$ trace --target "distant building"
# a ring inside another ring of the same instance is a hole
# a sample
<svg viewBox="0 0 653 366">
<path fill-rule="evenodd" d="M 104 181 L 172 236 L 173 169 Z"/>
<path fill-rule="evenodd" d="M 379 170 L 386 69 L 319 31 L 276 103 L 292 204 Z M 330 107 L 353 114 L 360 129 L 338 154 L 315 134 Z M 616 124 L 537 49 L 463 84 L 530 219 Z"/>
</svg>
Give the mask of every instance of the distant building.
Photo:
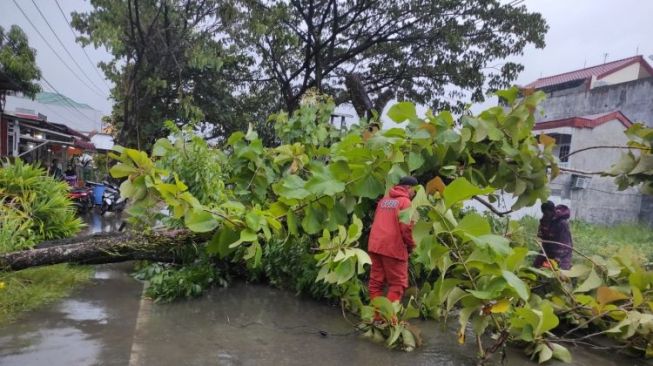
<svg viewBox="0 0 653 366">
<path fill-rule="evenodd" d="M 85 104 L 80 103 L 59 94 L 44 92 L 36 95 L 34 100 L 27 97 L 15 95 L 6 95 L 4 107 L 0 119 L 0 156 L 5 156 L 22 159 L 33 163 L 40 162 L 42 166 L 49 167 L 54 158 L 65 167 L 66 162 L 70 163 L 72 157 L 77 156 L 89 151 L 94 151 L 95 147 L 91 141 L 90 134 L 94 134 L 102 130 L 101 112 L 96 110 Z"/>
<path fill-rule="evenodd" d="M 564 172 L 550 183 L 551 200 L 571 206 L 573 218 L 591 222 L 609 224 L 638 221 L 653 225 L 653 197 L 642 195 L 636 187 L 622 191 L 618 190 L 613 178 L 581 173 L 605 171 L 618 160 L 622 151 L 618 149 L 593 149 L 567 156 L 572 152 L 588 147 L 602 145 L 625 146 L 627 141 L 624 130 L 634 122 L 641 122 L 653 127 L 653 69 L 641 55 L 551 76 L 543 77 L 524 86 L 524 89 L 542 90 L 548 96 L 540 105 L 542 113 L 536 113 L 535 134 L 543 133 L 555 138 L 557 145 L 554 154 L 560 159 L 560 166 L 577 172 Z M 517 217 L 527 214 L 540 215 L 538 206 L 515 213 Z M 512 205 L 513 200 L 507 197 L 504 207 Z"/>
<path fill-rule="evenodd" d="M 33 100 L 28 97 L 22 96 L 8 95 L 6 98 L 6 104 L 4 109 L 6 113 L 32 115 L 39 115 L 46 116 L 47 121 L 55 121 L 84 134 L 88 134 L 92 132 L 101 132 L 103 127 L 102 120 L 102 112 L 94 109 L 86 104 L 77 102 L 65 96 L 59 94 L 48 92 L 42 92 L 37 94 Z"/>
</svg>

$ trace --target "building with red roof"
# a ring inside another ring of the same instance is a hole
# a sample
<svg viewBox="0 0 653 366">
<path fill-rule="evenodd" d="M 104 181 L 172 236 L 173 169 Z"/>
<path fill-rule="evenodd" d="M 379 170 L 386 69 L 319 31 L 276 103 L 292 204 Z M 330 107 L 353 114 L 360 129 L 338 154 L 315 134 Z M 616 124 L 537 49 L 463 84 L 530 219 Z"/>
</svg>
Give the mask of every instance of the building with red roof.
<svg viewBox="0 0 653 366">
<path fill-rule="evenodd" d="M 573 217 L 585 221 L 610 224 L 627 221 L 640 221 L 653 224 L 653 198 L 641 195 L 637 188 L 619 191 L 612 177 L 602 177 L 591 173 L 604 171 L 617 161 L 625 149 L 584 149 L 594 146 L 625 146 L 628 140 L 623 132 L 635 122 L 642 122 L 653 127 L 653 69 L 644 57 L 640 55 L 541 78 L 527 84 L 522 88 L 545 91 L 547 99 L 540 104 L 541 112 L 536 114 L 535 133 L 548 135 L 556 140 L 554 154 L 558 157 L 560 166 L 567 170 L 550 183 L 552 200 L 570 205 Z"/>
</svg>

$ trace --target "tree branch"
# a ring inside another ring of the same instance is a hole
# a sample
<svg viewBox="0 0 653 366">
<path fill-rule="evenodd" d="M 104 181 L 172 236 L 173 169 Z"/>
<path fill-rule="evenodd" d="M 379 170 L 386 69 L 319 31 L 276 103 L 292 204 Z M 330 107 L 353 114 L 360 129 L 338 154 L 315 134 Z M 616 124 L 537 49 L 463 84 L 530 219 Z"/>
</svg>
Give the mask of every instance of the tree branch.
<svg viewBox="0 0 653 366">
<path fill-rule="evenodd" d="M 495 207 L 491 204 L 478 196 L 473 196 L 473 199 L 480 203 L 489 209 L 494 213 L 502 217 L 514 211 L 511 210 L 505 211 L 500 211 Z"/>
</svg>

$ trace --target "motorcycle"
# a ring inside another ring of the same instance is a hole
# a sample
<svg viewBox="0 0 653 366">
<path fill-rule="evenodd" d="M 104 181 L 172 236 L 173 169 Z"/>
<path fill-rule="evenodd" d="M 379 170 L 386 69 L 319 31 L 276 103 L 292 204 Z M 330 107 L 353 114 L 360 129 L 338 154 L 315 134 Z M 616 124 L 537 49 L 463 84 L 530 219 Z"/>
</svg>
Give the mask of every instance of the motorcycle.
<svg viewBox="0 0 653 366">
<path fill-rule="evenodd" d="M 92 189 L 85 187 L 78 188 L 73 188 L 69 191 L 68 196 L 73 202 L 73 204 L 76 208 L 79 213 L 83 214 L 89 211 L 93 207 L 92 194 Z"/>
<path fill-rule="evenodd" d="M 127 199 L 120 196 L 120 192 L 118 187 L 106 181 L 101 183 L 91 182 L 87 182 L 87 186 L 92 187 L 93 191 L 94 204 L 101 215 L 108 211 L 113 212 L 119 212 L 123 211 L 127 203 Z"/>
</svg>

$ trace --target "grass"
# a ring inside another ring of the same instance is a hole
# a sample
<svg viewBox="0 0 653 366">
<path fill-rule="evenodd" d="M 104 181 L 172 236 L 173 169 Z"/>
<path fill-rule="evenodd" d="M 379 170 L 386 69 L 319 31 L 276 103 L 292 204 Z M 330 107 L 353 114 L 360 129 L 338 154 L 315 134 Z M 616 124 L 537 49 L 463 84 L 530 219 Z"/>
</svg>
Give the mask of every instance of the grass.
<svg viewBox="0 0 653 366">
<path fill-rule="evenodd" d="M 44 267 L 32 268 L 14 272 L 0 272 L 0 326 L 5 325 L 17 319 L 21 313 L 32 310 L 66 296 L 70 294 L 74 287 L 89 281 L 92 271 L 92 267 L 61 264 Z"/>
<path fill-rule="evenodd" d="M 632 254 L 638 257 L 645 262 L 653 262 L 653 228 L 647 226 L 642 224 L 621 224 L 612 226 L 593 224 L 580 221 L 571 221 L 571 232 L 574 244 L 574 248 L 587 255 L 600 255 L 604 257 L 609 257 L 615 254 L 619 249 L 627 247 L 632 248 Z M 532 217 L 526 217 L 518 221 L 524 228 L 527 237 L 536 237 L 538 225 L 538 220 Z"/>
</svg>

